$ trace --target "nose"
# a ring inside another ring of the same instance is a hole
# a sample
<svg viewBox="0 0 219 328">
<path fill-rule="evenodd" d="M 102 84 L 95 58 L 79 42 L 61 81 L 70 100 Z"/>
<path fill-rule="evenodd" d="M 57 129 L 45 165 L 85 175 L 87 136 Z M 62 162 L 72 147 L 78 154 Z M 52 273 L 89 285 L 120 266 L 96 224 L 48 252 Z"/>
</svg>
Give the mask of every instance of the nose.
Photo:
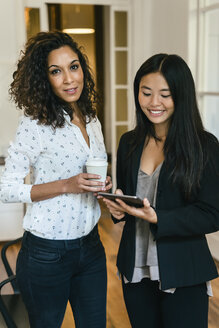
<svg viewBox="0 0 219 328">
<path fill-rule="evenodd" d="M 72 72 L 66 71 L 64 73 L 64 80 L 63 78 L 64 83 L 67 83 L 68 84 L 72 82 L 73 81 L 73 77 L 71 73 Z"/>
<path fill-rule="evenodd" d="M 151 101 L 151 105 L 155 107 L 160 105 L 161 101 L 160 103 L 160 96 L 158 95 L 152 95 Z"/>
</svg>

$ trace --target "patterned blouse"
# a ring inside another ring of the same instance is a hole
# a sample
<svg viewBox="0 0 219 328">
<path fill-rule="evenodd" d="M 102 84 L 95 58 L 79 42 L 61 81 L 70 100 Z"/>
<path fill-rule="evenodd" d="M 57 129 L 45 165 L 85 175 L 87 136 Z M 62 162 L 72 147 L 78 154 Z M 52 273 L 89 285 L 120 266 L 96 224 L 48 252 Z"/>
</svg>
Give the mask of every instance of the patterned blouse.
<svg viewBox="0 0 219 328">
<path fill-rule="evenodd" d="M 79 128 L 70 121 L 70 117 L 66 114 L 64 127 L 54 129 L 50 126 L 41 125 L 28 117 L 21 117 L 14 142 L 10 145 L 4 171 L 1 177 L 0 194 L 0 199 L 4 202 L 22 202 L 27 203 L 27 208 L 23 223 L 23 228 L 38 236 L 49 239 L 72 239 L 79 238 L 89 233 L 96 224 L 100 216 L 100 210 L 98 202 L 92 192 L 79 194 L 63 194 L 53 198 L 36 202 L 32 202 L 30 196 L 32 185 L 45 183 L 68 178 L 85 171 L 85 163 L 88 158 L 107 158 L 100 122 L 96 118 L 86 125 L 86 129 L 90 142 L 90 149 L 88 146 Z M 24 179 L 30 172 L 30 184 L 25 184 Z"/>
</svg>

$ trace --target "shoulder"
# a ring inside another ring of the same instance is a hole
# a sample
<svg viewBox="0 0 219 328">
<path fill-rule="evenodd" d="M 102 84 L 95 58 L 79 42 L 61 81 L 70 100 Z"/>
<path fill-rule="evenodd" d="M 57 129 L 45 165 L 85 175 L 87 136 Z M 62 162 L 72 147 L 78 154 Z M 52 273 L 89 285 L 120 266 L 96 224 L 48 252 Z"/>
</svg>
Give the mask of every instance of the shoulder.
<svg viewBox="0 0 219 328">
<path fill-rule="evenodd" d="M 32 132 L 33 134 L 33 131 L 37 129 L 37 121 L 33 119 L 28 116 L 23 115 L 19 118 L 18 127 L 18 131 L 20 131 L 20 132 L 24 130 L 24 131 L 28 132 Z"/>
<path fill-rule="evenodd" d="M 134 132 L 135 131 L 131 130 L 123 134 L 120 139 L 117 151 L 117 160 L 119 161 L 120 158 L 124 159 L 125 158 L 129 159 L 128 158 L 130 154 L 130 152 L 133 146 Z"/>
<path fill-rule="evenodd" d="M 97 116 L 96 116 L 92 118 L 91 118 L 88 124 L 96 126 L 101 127 L 101 124 Z M 88 121 L 88 118 L 87 119 Z"/>
<path fill-rule="evenodd" d="M 219 143 L 217 137 L 212 134 L 208 132 L 205 132 L 203 145 L 205 162 L 205 168 L 208 169 L 212 170 L 212 172 L 216 172 L 218 175 L 219 163 Z"/>
<path fill-rule="evenodd" d="M 25 115 L 21 115 L 19 118 L 19 121 L 20 125 L 30 124 L 34 121 L 36 120 L 31 119 L 31 117 Z"/>
<path fill-rule="evenodd" d="M 136 131 L 132 130 L 130 131 L 129 131 L 123 134 L 120 139 L 119 144 L 118 150 L 125 149 L 126 149 L 126 151 L 131 148 L 133 144 L 133 140 L 135 139 L 135 132 Z"/>
<path fill-rule="evenodd" d="M 219 155 L 219 142 L 216 136 L 212 134 L 209 132 L 205 132 L 204 135 L 204 140 L 203 144 L 204 152 L 205 152 L 211 157 L 218 157 Z"/>
<path fill-rule="evenodd" d="M 87 124 L 92 128 L 92 130 L 101 132 L 102 134 L 102 127 L 100 122 L 97 116 L 93 117 L 95 118 L 91 118 L 90 122 L 89 120 Z"/>
<path fill-rule="evenodd" d="M 135 136 L 135 132 L 136 131 L 133 130 L 129 131 L 123 134 L 120 139 L 120 143 L 130 144 L 133 139 Z"/>
<path fill-rule="evenodd" d="M 97 117 L 96 115 L 95 117 L 91 119 L 92 120 L 87 123 L 88 127 L 89 125 L 89 129 L 91 129 L 92 133 L 94 133 L 97 137 L 99 140 L 100 141 L 102 140 L 103 142 L 103 137 L 102 128 L 101 124 L 98 118 Z"/>
</svg>

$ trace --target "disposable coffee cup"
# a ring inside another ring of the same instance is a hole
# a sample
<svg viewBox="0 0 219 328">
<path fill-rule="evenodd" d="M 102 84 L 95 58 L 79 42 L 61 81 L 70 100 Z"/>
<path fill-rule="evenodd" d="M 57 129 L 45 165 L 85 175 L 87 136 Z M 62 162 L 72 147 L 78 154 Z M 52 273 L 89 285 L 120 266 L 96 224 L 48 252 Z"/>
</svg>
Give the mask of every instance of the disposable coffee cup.
<svg viewBox="0 0 219 328">
<path fill-rule="evenodd" d="M 95 181 L 105 182 L 107 174 L 107 168 L 108 164 L 106 160 L 98 158 L 94 158 L 92 159 L 88 159 L 88 161 L 86 163 L 86 169 L 87 173 L 93 174 L 97 174 L 98 175 L 102 177 L 99 179 L 91 179 Z"/>
</svg>

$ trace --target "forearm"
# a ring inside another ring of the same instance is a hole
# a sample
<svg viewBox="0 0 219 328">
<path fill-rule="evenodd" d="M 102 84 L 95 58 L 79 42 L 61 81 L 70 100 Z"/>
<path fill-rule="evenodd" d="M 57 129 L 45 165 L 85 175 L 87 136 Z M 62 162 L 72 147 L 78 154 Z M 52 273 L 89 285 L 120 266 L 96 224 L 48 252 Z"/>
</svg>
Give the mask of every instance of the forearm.
<svg viewBox="0 0 219 328">
<path fill-rule="evenodd" d="M 42 184 L 34 185 L 33 186 L 31 190 L 31 200 L 34 202 L 41 201 L 55 197 L 68 192 L 66 187 L 67 183 L 67 179 L 62 179 L 64 180 L 59 180 Z"/>
<path fill-rule="evenodd" d="M 94 181 L 91 179 L 97 179 L 101 177 L 95 174 L 81 173 L 77 175 L 66 179 L 58 180 L 42 184 L 34 185 L 31 190 L 31 201 L 40 201 L 52 198 L 58 196 L 62 194 L 73 193 L 78 193 L 93 192 L 93 193 L 106 190 L 112 187 L 111 181 L 105 188 L 104 186 L 104 182 L 98 181 Z"/>
</svg>

